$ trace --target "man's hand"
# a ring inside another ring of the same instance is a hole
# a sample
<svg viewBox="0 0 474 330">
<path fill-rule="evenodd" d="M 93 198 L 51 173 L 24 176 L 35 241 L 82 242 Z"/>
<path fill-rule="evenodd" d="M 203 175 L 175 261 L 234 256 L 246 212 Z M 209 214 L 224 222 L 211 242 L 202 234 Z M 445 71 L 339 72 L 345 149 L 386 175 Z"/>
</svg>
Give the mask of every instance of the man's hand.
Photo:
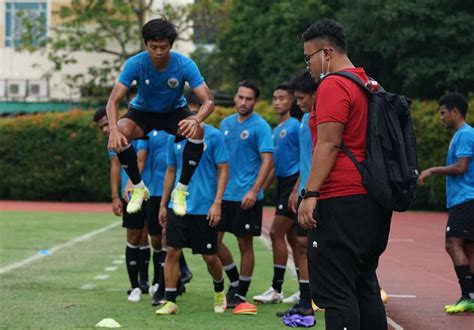
<svg viewBox="0 0 474 330">
<path fill-rule="evenodd" d="M 296 213 L 298 212 L 297 208 L 298 198 L 298 191 L 296 190 L 292 190 L 292 191 L 290 194 L 288 201 L 288 207 L 292 212 Z"/>
<path fill-rule="evenodd" d="M 221 203 L 218 203 L 214 202 L 209 210 L 207 217 L 208 222 L 209 220 L 209 225 L 212 227 L 214 227 L 219 223 L 221 215 Z"/>
<path fill-rule="evenodd" d="M 179 127 L 179 134 L 186 137 L 187 138 L 193 138 L 197 131 L 199 126 L 199 123 L 195 116 L 191 116 L 187 118 L 180 121 L 178 125 Z"/>
<path fill-rule="evenodd" d="M 241 208 L 244 210 L 250 209 L 250 208 L 254 206 L 254 205 L 257 200 L 258 193 L 251 189 L 251 190 L 248 191 L 244 196 L 241 203 Z"/>
<path fill-rule="evenodd" d="M 301 227 L 305 229 L 310 230 L 316 227 L 317 225 L 316 219 L 313 218 L 313 213 L 316 207 L 317 203 L 317 198 L 313 197 L 311 198 L 303 199 L 299 207 L 298 212 L 298 221 Z"/>
<path fill-rule="evenodd" d="M 423 185 L 425 184 L 425 179 L 433 175 L 431 168 L 430 168 L 421 172 L 418 178 L 418 184 Z"/>
<path fill-rule="evenodd" d="M 164 206 L 162 206 L 160 205 L 159 215 L 158 220 L 159 218 L 159 222 L 162 228 L 166 228 L 167 219 L 168 217 L 167 212 L 167 208 Z"/>
<path fill-rule="evenodd" d="M 117 152 L 120 152 L 124 147 L 128 145 L 128 141 L 126 137 L 122 134 L 115 128 L 116 129 L 111 129 L 110 132 L 108 144 L 108 149 L 111 149 Z"/>
<path fill-rule="evenodd" d="M 122 216 L 122 211 L 123 213 L 122 206 L 122 202 L 119 197 L 115 197 L 112 199 L 112 203 L 113 213 L 117 216 Z"/>
</svg>

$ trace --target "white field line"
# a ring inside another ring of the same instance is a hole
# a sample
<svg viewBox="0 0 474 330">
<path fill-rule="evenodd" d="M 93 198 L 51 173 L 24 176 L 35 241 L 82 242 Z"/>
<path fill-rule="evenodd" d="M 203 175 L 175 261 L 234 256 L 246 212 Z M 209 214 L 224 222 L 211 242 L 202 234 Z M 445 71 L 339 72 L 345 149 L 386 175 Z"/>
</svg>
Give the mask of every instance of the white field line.
<svg viewBox="0 0 474 330">
<path fill-rule="evenodd" d="M 262 234 L 260 237 L 261 240 L 268 249 L 271 250 L 272 244 L 271 246 L 271 241 L 269 237 L 269 232 L 265 229 L 262 227 Z M 292 272 L 296 278 L 296 271 L 295 269 L 293 260 L 292 255 L 289 254 L 289 256 L 287 266 Z M 404 329 L 393 320 L 387 316 L 387 323 L 396 330 L 402 330 Z M 290 261 L 290 257 L 291 259 L 291 264 Z"/>
<path fill-rule="evenodd" d="M 117 270 L 117 267 L 107 267 L 106 266 L 105 271 L 110 272 L 112 272 Z"/>
<path fill-rule="evenodd" d="M 109 276 L 109 275 L 104 274 L 100 274 L 98 275 L 93 279 L 96 280 L 104 280 L 110 277 Z"/>
<path fill-rule="evenodd" d="M 99 229 L 90 232 L 53 247 L 48 250 L 50 254 L 46 255 L 42 255 L 38 254 L 8 265 L 4 267 L 0 268 L 0 274 L 4 274 L 9 272 L 15 269 L 27 266 L 45 257 L 52 255 L 57 252 L 64 249 L 72 246 L 80 242 L 82 242 L 111 229 L 119 226 L 121 222 L 116 222 L 109 225 Z"/>
</svg>

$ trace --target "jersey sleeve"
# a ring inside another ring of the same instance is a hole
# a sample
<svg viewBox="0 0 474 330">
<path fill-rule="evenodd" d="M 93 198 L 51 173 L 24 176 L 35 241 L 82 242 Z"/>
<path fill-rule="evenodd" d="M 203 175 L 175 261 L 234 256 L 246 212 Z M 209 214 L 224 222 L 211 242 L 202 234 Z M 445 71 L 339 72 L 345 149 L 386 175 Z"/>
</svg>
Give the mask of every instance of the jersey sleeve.
<svg viewBox="0 0 474 330">
<path fill-rule="evenodd" d="M 118 80 L 120 83 L 127 87 L 130 87 L 133 81 L 138 79 L 139 63 L 140 62 L 133 58 L 131 58 L 126 61 Z"/>
<path fill-rule="evenodd" d="M 229 157 L 224 140 L 223 136 L 221 132 L 219 132 L 214 136 L 213 141 L 213 154 L 215 162 L 215 163 L 220 164 L 229 162 Z"/>
<path fill-rule="evenodd" d="M 174 151 L 174 136 L 170 136 L 169 138 L 168 136 L 167 153 L 167 165 L 176 166 L 177 163 Z"/>
<path fill-rule="evenodd" d="M 268 152 L 273 153 L 274 149 L 273 141 L 272 138 L 272 134 L 270 126 L 265 122 L 264 121 L 257 131 L 257 141 L 259 153 L 263 153 Z"/>
<path fill-rule="evenodd" d="M 108 155 L 110 159 L 114 157 L 118 157 L 116 152 L 114 150 L 110 149 L 108 149 Z"/>
<path fill-rule="evenodd" d="M 346 125 L 348 121 L 351 101 L 350 92 L 347 86 L 337 77 L 327 77 L 319 86 L 317 92 L 315 106 L 317 110 L 316 117 L 316 125 L 328 122 L 338 122 Z"/>
<path fill-rule="evenodd" d="M 185 79 L 189 84 L 192 89 L 199 87 L 203 84 L 204 84 L 204 79 L 201 74 L 199 69 L 194 61 L 190 60 L 189 61 L 186 65 L 184 73 L 184 77 Z"/>
<path fill-rule="evenodd" d="M 149 140 L 145 140 L 141 139 L 139 141 L 138 139 L 137 150 L 136 149 L 137 153 L 139 150 L 144 150 L 148 151 L 149 145 Z"/>
<path fill-rule="evenodd" d="M 455 151 L 456 158 L 461 158 L 468 157 L 472 158 L 474 154 L 474 130 L 470 130 L 465 132 L 461 132 L 461 133 L 458 140 Z"/>
</svg>

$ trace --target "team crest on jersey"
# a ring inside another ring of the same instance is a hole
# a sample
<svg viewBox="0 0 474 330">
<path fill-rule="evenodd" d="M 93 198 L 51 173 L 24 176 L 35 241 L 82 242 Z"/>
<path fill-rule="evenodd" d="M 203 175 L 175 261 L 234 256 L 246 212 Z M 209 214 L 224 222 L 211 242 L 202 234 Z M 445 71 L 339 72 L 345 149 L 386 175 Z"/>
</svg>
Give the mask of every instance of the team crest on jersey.
<svg viewBox="0 0 474 330">
<path fill-rule="evenodd" d="M 280 139 L 281 138 L 285 138 L 286 134 L 287 136 L 287 132 L 284 128 L 279 134 Z"/>
<path fill-rule="evenodd" d="M 171 79 L 168 79 L 167 83 L 170 88 L 177 88 L 179 84 L 179 83 L 178 79 L 174 78 L 169 78 Z"/>
<path fill-rule="evenodd" d="M 249 132 L 247 130 L 243 130 L 240 135 L 240 138 L 244 140 L 246 140 L 249 136 Z"/>
</svg>

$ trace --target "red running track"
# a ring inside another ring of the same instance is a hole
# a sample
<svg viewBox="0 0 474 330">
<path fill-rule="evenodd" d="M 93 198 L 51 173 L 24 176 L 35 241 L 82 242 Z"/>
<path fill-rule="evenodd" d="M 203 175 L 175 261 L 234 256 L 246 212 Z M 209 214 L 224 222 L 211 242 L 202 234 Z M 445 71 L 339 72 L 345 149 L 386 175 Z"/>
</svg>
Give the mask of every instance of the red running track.
<svg viewBox="0 0 474 330">
<path fill-rule="evenodd" d="M 474 329 L 474 313 L 469 314 L 447 315 L 442 311 L 445 304 L 453 303 L 460 297 L 460 289 L 450 260 L 444 249 L 444 233 L 447 214 L 443 213 L 416 212 L 394 213 L 388 248 L 381 259 L 378 271 L 380 285 L 389 293 L 389 300 L 386 306 L 388 317 L 403 329 L 443 329 L 470 330 Z M 0 210 L 64 212 L 111 212 L 111 204 L 81 203 L 21 202 L 15 201 L 0 201 Z M 265 209 L 264 214 L 264 226 L 268 231 L 273 217 L 272 209 Z"/>
</svg>

